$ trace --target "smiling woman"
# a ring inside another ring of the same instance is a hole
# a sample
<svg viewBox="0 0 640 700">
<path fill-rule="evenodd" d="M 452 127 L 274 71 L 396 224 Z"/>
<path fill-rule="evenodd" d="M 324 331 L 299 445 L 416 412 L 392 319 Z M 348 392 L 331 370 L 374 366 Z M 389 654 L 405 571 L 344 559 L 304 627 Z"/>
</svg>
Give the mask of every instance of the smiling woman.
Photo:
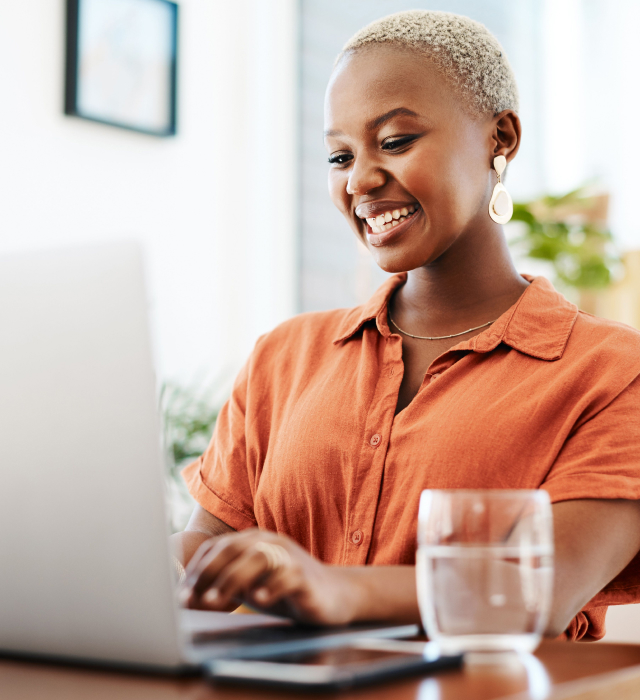
<svg viewBox="0 0 640 700">
<path fill-rule="evenodd" d="M 521 136 L 515 82 L 501 47 L 483 26 L 466 18 L 441 12 L 413 11 L 385 17 L 356 34 L 339 56 L 327 90 L 325 114 L 330 197 L 382 269 L 395 274 L 361 307 L 297 316 L 261 338 L 236 382 L 232 396 L 220 414 L 209 449 L 183 473 L 198 505 L 186 531 L 175 536 L 178 554 L 187 567 L 187 583 L 181 594 L 186 605 L 223 610 L 243 602 L 319 625 L 366 620 L 419 620 L 414 568 L 419 495 L 423 488 L 546 489 L 554 506 L 556 563 L 554 599 L 547 633 L 573 639 L 602 637 L 606 605 L 640 600 L 640 333 L 582 313 L 544 279 L 519 276 L 511 261 L 500 223 L 509 213 L 500 174 L 518 152 Z"/>
</svg>

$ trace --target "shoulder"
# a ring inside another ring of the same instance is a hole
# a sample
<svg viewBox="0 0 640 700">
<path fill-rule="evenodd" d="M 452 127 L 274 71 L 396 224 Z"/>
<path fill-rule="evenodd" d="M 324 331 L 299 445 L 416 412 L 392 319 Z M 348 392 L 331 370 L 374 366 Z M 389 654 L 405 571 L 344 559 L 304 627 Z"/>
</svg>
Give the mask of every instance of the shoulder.
<svg viewBox="0 0 640 700">
<path fill-rule="evenodd" d="M 311 350 L 315 356 L 324 349 L 328 352 L 335 348 L 334 341 L 339 338 L 342 329 L 361 313 L 361 307 L 354 307 L 327 311 L 303 313 L 295 316 L 280 324 L 272 330 L 259 338 L 254 353 L 263 359 L 269 356 L 276 356 L 280 358 L 293 355 L 300 359 Z"/>
<path fill-rule="evenodd" d="M 627 361 L 637 365 L 640 370 L 640 331 L 622 323 L 594 316 L 582 311 L 578 311 L 569 341 L 575 351 L 598 355 L 615 360 Z"/>
<path fill-rule="evenodd" d="M 284 396 L 297 395 L 307 387 L 312 377 L 319 373 L 337 376 L 336 373 L 343 364 L 343 359 L 340 355 L 342 346 L 334 342 L 340 335 L 340 331 L 349 321 L 355 309 L 338 309 L 329 311 L 304 313 L 287 320 L 259 338 L 243 372 L 244 380 L 255 396 L 260 396 L 261 411 L 277 397 L 282 401 Z"/>
<path fill-rule="evenodd" d="M 605 405 L 626 390 L 640 375 L 640 332 L 625 324 L 593 316 L 580 310 L 577 315 L 560 364 L 572 377 L 565 375 L 566 384 L 580 387 L 581 394 L 593 401 L 593 407 Z"/>
</svg>

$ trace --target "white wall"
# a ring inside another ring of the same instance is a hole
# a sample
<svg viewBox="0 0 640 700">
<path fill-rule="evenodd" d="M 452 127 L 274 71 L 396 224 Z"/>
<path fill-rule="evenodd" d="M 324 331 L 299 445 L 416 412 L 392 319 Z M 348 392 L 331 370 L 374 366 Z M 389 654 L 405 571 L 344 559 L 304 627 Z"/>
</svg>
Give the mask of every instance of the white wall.
<svg viewBox="0 0 640 700">
<path fill-rule="evenodd" d="M 0 3 L 0 71 L 2 90 L 0 117 L 0 252 L 133 237 L 141 241 L 147 250 L 150 293 L 159 376 L 189 381 L 199 374 L 234 373 L 249 351 L 256 337 L 293 313 L 296 305 L 295 197 L 297 4 L 295 0 L 181 0 L 178 135 L 165 140 L 63 116 L 64 32 L 64 0 L 6 0 Z"/>
<path fill-rule="evenodd" d="M 621 246 L 627 249 L 640 249 L 640 220 L 637 203 L 640 186 L 640 140 L 637 133 L 637 116 L 640 111 L 640 95 L 636 86 L 640 63 L 640 43 L 636 32 L 640 19 L 640 2 L 633 0 L 544 0 L 543 34 L 545 59 L 543 86 L 544 118 L 544 152 L 546 189 L 557 192 L 564 192 L 589 182 L 598 184 L 611 193 L 610 225 Z"/>
<path fill-rule="evenodd" d="M 636 644 L 640 643 L 640 605 L 634 604 L 630 605 L 609 606 L 606 617 L 606 634 L 601 643 L 632 643 Z"/>
</svg>

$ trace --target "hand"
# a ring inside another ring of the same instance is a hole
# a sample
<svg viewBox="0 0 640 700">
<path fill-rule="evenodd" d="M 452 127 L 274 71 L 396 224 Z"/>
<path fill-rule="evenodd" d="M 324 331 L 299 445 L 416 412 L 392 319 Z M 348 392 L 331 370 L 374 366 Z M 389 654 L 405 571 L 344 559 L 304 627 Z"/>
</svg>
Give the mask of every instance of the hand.
<svg viewBox="0 0 640 700">
<path fill-rule="evenodd" d="M 232 609 L 242 602 L 269 613 L 283 615 L 309 624 L 330 625 L 347 624 L 355 618 L 356 603 L 360 597 L 348 569 L 327 565 L 314 558 L 288 537 L 256 529 L 250 529 L 209 539 L 200 546 L 186 567 L 186 581 L 180 598 L 186 607 L 219 611 Z M 276 545 L 280 550 L 268 545 Z"/>
</svg>

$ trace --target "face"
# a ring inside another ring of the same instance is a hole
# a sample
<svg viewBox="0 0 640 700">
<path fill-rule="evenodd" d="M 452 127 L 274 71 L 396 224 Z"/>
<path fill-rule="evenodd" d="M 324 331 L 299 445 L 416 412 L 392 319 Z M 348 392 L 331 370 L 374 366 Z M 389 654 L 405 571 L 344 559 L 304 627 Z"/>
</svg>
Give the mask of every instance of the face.
<svg viewBox="0 0 640 700">
<path fill-rule="evenodd" d="M 434 262 L 455 243 L 492 225 L 487 207 L 496 180 L 491 168 L 496 147 L 494 117 L 472 115 L 464 100 L 423 54 L 379 44 L 343 57 L 335 70 L 327 91 L 325 106 L 325 141 L 330 161 L 329 186 L 331 198 L 358 236 L 370 250 L 379 266 L 389 272 L 409 271 Z"/>
</svg>

